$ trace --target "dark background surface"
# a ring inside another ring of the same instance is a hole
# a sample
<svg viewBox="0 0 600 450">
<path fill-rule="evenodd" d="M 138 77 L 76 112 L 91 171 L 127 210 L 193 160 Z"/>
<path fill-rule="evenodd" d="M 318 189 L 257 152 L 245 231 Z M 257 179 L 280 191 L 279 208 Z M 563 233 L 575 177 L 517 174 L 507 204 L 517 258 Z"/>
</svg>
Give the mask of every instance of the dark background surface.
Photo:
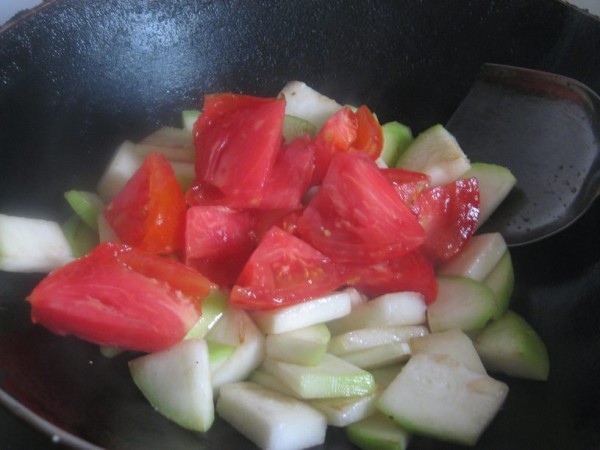
<svg viewBox="0 0 600 450">
<path fill-rule="evenodd" d="M 483 62 L 523 66 L 568 75 L 600 92 L 600 22 L 554 0 L 470 1 L 455 0 L 246 2 L 242 1 L 173 1 L 60 0 L 49 2 L 34 15 L 0 33 L 0 212 L 63 219 L 66 211 L 62 193 L 69 188 L 93 189 L 115 146 L 125 139 L 135 140 L 162 124 L 178 125 L 181 109 L 200 106 L 203 93 L 225 90 L 272 96 L 290 79 L 299 79 L 344 103 L 367 103 L 383 122 L 394 119 L 405 122 L 417 132 L 437 122 L 445 123 L 468 91 Z M 477 445 L 482 449 L 600 448 L 600 304 L 600 209 L 597 203 L 576 225 L 548 241 L 513 250 L 517 282 L 512 307 L 527 318 L 548 345 L 552 367 L 548 384 L 505 379 L 512 390 L 503 409 Z M 59 338 L 29 324 L 25 297 L 39 276 L 1 273 L 0 278 L 0 387 L 37 414 L 26 418 L 38 429 L 60 425 L 71 434 L 61 434 L 61 441 L 77 445 L 74 434 L 109 448 L 248 448 L 249 443 L 219 420 L 207 435 L 191 434 L 164 420 L 149 407 L 128 377 L 125 354 L 111 361 L 100 356 L 96 348 L 71 338 Z M 40 448 L 50 443 L 1 409 L 2 448 Z M 339 431 L 331 429 L 324 449 L 351 448 Z M 414 438 L 411 449 L 451 448 L 429 440 Z"/>
</svg>

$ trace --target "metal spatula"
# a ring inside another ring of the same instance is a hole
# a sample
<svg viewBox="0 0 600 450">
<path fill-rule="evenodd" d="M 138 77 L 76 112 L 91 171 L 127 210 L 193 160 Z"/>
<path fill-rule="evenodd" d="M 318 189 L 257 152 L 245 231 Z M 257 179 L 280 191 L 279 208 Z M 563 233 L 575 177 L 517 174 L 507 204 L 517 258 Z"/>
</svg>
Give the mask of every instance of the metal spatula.
<svg viewBox="0 0 600 450">
<path fill-rule="evenodd" d="M 509 66 L 486 64 L 482 68 L 473 87 L 447 124 L 447 128 L 456 138 L 471 161 L 494 163 L 508 167 L 517 178 L 517 185 L 503 203 L 482 227 L 481 231 L 500 231 L 510 246 L 522 245 L 542 239 L 560 231 L 571 224 L 586 211 L 600 192 L 600 98 L 588 87 L 570 78 L 539 71 Z"/>
</svg>

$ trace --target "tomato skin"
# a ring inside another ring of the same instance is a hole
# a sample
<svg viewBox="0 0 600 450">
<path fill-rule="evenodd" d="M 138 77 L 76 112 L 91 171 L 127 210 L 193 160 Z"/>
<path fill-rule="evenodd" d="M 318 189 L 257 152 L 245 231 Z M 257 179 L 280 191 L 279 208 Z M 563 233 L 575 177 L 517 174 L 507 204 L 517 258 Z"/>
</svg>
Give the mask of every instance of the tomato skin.
<svg viewBox="0 0 600 450">
<path fill-rule="evenodd" d="M 171 165 L 163 155 L 156 153 L 150 153 L 144 160 L 143 164 L 115 197 L 110 202 L 103 213 L 108 222 L 121 241 L 126 244 L 150 253 L 165 254 L 176 252 L 182 248 L 185 211 L 186 207 L 184 196 L 178 183 Z"/>
<path fill-rule="evenodd" d="M 358 121 L 355 115 L 349 107 L 344 107 L 329 118 L 318 132 L 314 139 L 315 151 L 315 169 L 312 184 L 320 184 L 322 181 L 329 167 L 332 158 L 338 153 L 342 153 L 347 152 L 351 145 L 356 139 L 358 131 Z"/>
<path fill-rule="evenodd" d="M 420 172 L 412 171 L 400 168 L 387 168 L 383 169 L 380 169 L 385 178 L 389 181 L 405 204 L 412 205 L 421 192 L 428 187 L 431 181 L 431 177 L 428 175 Z"/>
<path fill-rule="evenodd" d="M 270 175 L 265 181 L 264 186 L 258 191 L 251 192 L 247 195 L 243 193 L 233 196 L 225 194 L 214 186 L 200 181 L 195 182 L 185 195 L 189 205 L 219 205 L 237 209 L 295 209 L 302 206 L 302 200 L 311 182 L 314 170 L 314 146 L 308 136 L 303 136 L 282 147 L 277 156 Z"/>
<path fill-rule="evenodd" d="M 403 202 L 389 182 L 380 172 L 374 161 L 362 153 L 338 154 L 332 161 L 326 176 L 318 191 L 308 204 L 298 222 L 299 235 L 317 249 L 337 262 L 350 263 L 359 261 L 365 263 L 374 263 L 397 257 L 416 249 L 425 241 L 426 235 L 412 212 Z"/>
<path fill-rule="evenodd" d="M 346 264 L 341 267 L 347 279 L 348 284 L 355 287 L 371 298 L 392 292 L 410 291 L 419 292 L 424 296 L 426 303 L 433 303 L 437 295 L 438 287 L 432 262 L 417 250 L 397 258 L 373 264 Z"/>
<path fill-rule="evenodd" d="M 341 286 L 343 279 L 341 274 L 331 260 L 300 239 L 276 227 L 272 227 L 264 236 L 255 251 L 251 255 L 231 292 L 229 301 L 231 305 L 247 309 L 270 309 L 297 303 L 323 295 Z"/>
<path fill-rule="evenodd" d="M 476 230 L 479 216 L 479 187 L 477 179 L 473 177 L 468 179 L 460 179 L 454 182 L 424 190 L 417 198 L 413 205 L 413 209 L 417 215 L 419 222 L 427 234 L 427 238 L 420 250 L 435 263 L 440 263 L 449 259 L 460 252 Z"/>
<path fill-rule="evenodd" d="M 248 206 L 252 206 L 254 194 L 260 193 L 270 174 L 282 142 L 282 128 L 285 111 L 285 99 L 265 98 L 227 93 L 206 95 L 203 112 L 196 121 L 193 131 L 196 154 L 195 170 L 198 181 L 214 186 L 226 196 L 246 199 Z"/>
<path fill-rule="evenodd" d="M 207 296 L 210 292 L 220 287 L 201 273 L 189 267 L 175 259 L 161 257 L 137 251 L 131 248 L 122 247 L 119 251 L 115 253 L 117 260 L 128 268 L 147 277 L 163 281 L 167 283 L 173 290 L 180 291 L 185 295 L 193 299 L 201 299 Z"/>
<path fill-rule="evenodd" d="M 315 148 L 309 137 L 305 135 L 282 147 L 273 168 L 272 174 L 267 180 L 264 187 L 261 200 L 256 207 L 263 209 L 295 209 L 302 206 L 301 202 L 303 197 L 310 185 L 315 168 Z"/>
<path fill-rule="evenodd" d="M 365 153 L 374 160 L 380 156 L 383 145 L 383 132 L 379 123 L 367 106 L 361 105 L 356 111 L 355 115 L 357 120 L 357 135 L 351 147 L 353 151 L 357 151 Z"/>
<path fill-rule="evenodd" d="M 255 218 L 251 211 L 241 211 L 222 206 L 193 206 L 188 209 L 186 219 L 185 246 L 185 259 L 187 265 L 194 268 L 216 282 L 222 285 L 231 285 L 238 276 L 244 264 L 256 245 L 256 238 L 254 229 Z"/>
<path fill-rule="evenodd" d="M 164 349 L 179 341 L 200 316 L 199 302 L 193 300 L 163 281 L 133 270 L 118 258 L 122 252 L 136 251 L 117 244 L 101 244 L 87 255 L 51 273 L 36 286 L 27 299 L 31 305 L 31 318 L 34 323 L 39 323 L 54 333 L 61 335 L 73 334 L 82 339 L 101 345 L 113 346 L 124 349 L 148 352 Z M 147 257 L 162 260 L 159 256 L 143 255 Z"/>
</svg>

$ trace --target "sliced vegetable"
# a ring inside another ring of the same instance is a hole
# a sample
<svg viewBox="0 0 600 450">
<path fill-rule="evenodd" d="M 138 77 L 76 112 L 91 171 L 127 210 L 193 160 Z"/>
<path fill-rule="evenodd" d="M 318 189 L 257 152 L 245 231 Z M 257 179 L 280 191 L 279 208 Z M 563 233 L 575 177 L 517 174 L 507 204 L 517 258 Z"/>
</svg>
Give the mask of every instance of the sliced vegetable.
<svg viewBox="0 0 600 450">
<path fill-rule="evenodd" d="M 268 310 L 259 310 L 251 312 L 253 319 L 264 333 L 269 334 L 275 334 L 293 331 L 298 329 L 343 317 L 350 313 L 352 306 L 352 296 L 346 291 L 332 293 L 321 297 L 292 305 Z"/>
<path fill-rule="evenodd" d="M 491 289 L 495 296 L 495 300 L 497 308 L 494 318 L 497 319 L 508 309 L 514 288 L 515 278 L 510 252 L 506 251 L 499 261 L 489 274 L 484 280 L 484 284 Z"/>
<path fill-rule="evenodd" d="M 547 350 L 543 341 L 531 326 L 519 315 L 512 311 L 508 310 L 498 319 L 488 324 L 475 338 L 475 345 L 487 369 L 493 372 L 500 372 L 510 376 L 536 380 L 547 380 L 549 373 L 549 359 Z"/>
<path fill-rule="evenodd" d="M 508 168 L 502 166 L 486 163 L 479 162 L 471 164 L 471 168 L 461 175 L 462 178 L 467 178 L 476 177 L 479 184 L 481 204 L 479 221 L 479 225 L 483 224 L 492 214 L 515 186 L 517 182 L 515 177 Z"/>
<path fill-rule="evenodd" d="M 355 445 L 362 450 L 404 450 L 408 448 L 410 437 L 409 433 L 392 420 L 381 413 L 377 411 L 374 415 L 370 416 L 348 426 L 345 431 L 348 438 Z"/>
<path fill-rule="evenodd" d="M 319 365 L 307 366 L 289 363 L 268 358 L 264 361 L 262 366 L 265 371 L 269 372 L 294 391 L 299 398 L 308 399 L 325 398 L 348 397 L 366 395 L 375 392 L 374 379 L 370 373 L 351 364 L 335 356 L 326 353 Z"/>
<path fill-rule="evenodd" d="M 420 224 L 426 233 L 427 237 L 424 244 L 418 249 L 433 261 L 438 263 L 450 259 L 461 251 L 473 234 L 478 223 L 480 200 L 477 179 L 472 178 L 458 180 L 448 184 L 424 190 L 417 198 L 413 204 L 413 209 L 416 213 Z"/>
<path fill-rule="evenodd" d="M 296 364 L 307 365 L 316 365 L 321 361 L 327 349 L 330 338 L 330 332 L 324 323 L 321 323 L 283 333 L 275 334 L 270 334 L 266 336 L 266 357 Z"/>
<path fill-rule="evenodd" d="M 456 362 L 447 356 L 420 354 L 411 358 L 394 381 L 386 389 L 379 398 L 378 407 L 385 415 L 392 418 L 408 431 L 447 441 L 474 446 L 478 439 L 503 403 L 508 392 L 507 385 L 488 376 L 469 370 L 462 364 Z"/>
<path fill-rule="evenodd" d="M 464 331 L 475 330 L 483 328 L 496 312 L 496 306 L 493 292 L 483 283 L 466 277 L 454 276 L 438 276 L 439 292 L 435 302 L 428 307 L 427 312 L 429 327 L 432 332 L 438 332 L 456 328 Z"/>
<path fill-rule="evenodd" d="M 465 245 L 462 251 L 458 254 L 438 267 L 436 272 L 440 275 L 454 275 L 465 276 L 479 281 L 483 281 L 497 264 L 500 260 L 507 250 L 507 245 L 504 239 L 500 233 L 485 233 L 473 236 Z"/>
<path fill-rule="evenodd" d="M 443 125 L 437 124 L 419 134 L 398 158 L 397 167 L 424 173 L 431 177 L 432 186 L 444 185 L 456 180 L 464 174 L 470 167 L 469 160 L 452 134 L 447 131 Z"/>
<path fill-rule="evenodd" d="M 96 193 L 78 190 L 70 190 L 65 193 L 66 200 L 75 212 L 92 230 L 97 231 L 98 229 L 98 217 L 105 206 L 102 200 Z"/>
<path fill-rule="evenodd" d="M 311 447 L 322 444 L 325 440 L 327 425 L 325 417 L 313 408 L 301 401 L 274 391 L 252 382 L 239 382 L 224 386 L 217 402 L 216 409 L 219 415 L 237 430 L 262 449 L 294 450 Z"/>
<path fill-rule="evenodd" d="M 303 82 L 297 81 L 291 81 L 281 90 L 280 95 L 285 98 L 286 106 L 285 110 L 286 114 L 303 119 L 311 123 L 319 130 L 327 120 L 335 113 L 343 107 L 330 98 L 318 92 Z"/>
<path fill-rule="evenodd" d="M 192 339 L 182 341 L 167 349 L 135 358 L 129 362 L 129 369 L 135 383 L 153 407 L 160 413 L 184 428 L 202 432 L 207 431 L 211 426 L 214 420 L 214 409 L 210 373 L 208 346 L 203 339 Z"/>
<path fill-rule="evenodd" d="M 274 164 L 282 142 L 282 128 L 286 103 L 282 100 L 224 93 L 220 94 L 207 95 L 204 100 L 204 108 L 194 126 L 194 143 L 196 147 L 196 173 L 198 180 L 207 183 L 221 191 L 226 196 L 247 201 L 247 206 L 251 207 L 255 201 L 254 197 L 261 192 Z"/>
<path fill-rule="evenodd" d="M 31 305 L 32 322 L 41 324 L 54 333 L 61 335 L 73 334 L 85 340 L 101 345 L 150 352 L 164 349 L 180 341 L 201 315 L 198 303 L 161 279 L 157 279 L 129 267 L 118 258 L 121 254 L 136 253 L 131 249 L 114 244 L 101 244 L 93 252 L 54 271 L 37 285 L 27 299 Z M 153 259 L 153 266 L 157 268 L 164 262 L 173 280 L 178 276 L 177 268 L 186 274 L 187 268 L 173 261 L 168 261 L 156 256 L 143 255 L 143 258 Z"/>
<path fill-rule="evenodd" d="M 396 193 L 394 189 L 381 173 L 373 161 L 367 156 L 359 153 L 338 155 L 333 160 L 321 187 L 309 203 L 298 222 L 298 231 L 301 236 L 317 249 L 338 262 L 351 263 L 358 261 L 369 263 L 379 262 L 404 255 L 417 248 L 424 242 L 426 235 L 416 218 Z"/>
<path fill-rule="evenodd" d="M 144 160 L 142 165 L 110 202 L 103 213 L 111 227 L 122 242 L 148 252 L 159 254 L 166 254 L 174 252 L 183 248 L 183 237 L 186 205 L 183 194 L 171 166 L 165 157 L 156 153 L 151 153 Z"/>
<path fill-rule="evenodd" d="M 265 355 L 265 341 L 263 335 L 246 312 L 240 309 L 230 307 L 206 335 L 206 341 L 229 345 L 235 347 L 235 351 L 211 375 L 213 390 L 216 395 L 224 384 L 245 380 L 262 362 Z"/>
<path fill-rule="evenodd" d="M 71 247 L 60 226 L 56 221 L 0 214 L 0 270 L 15 272 L 40 272 L 45 273 L 62 266 L 73 259 Z"/>
<path fill-rule="evenodd" d="M 413 140 L 413 135 L 411 129 L 407 126 L 396 121 L 392 121 L 382 125 L 383 141 L 382 151 L 380 156 L 388 167 L 395 167 L 400 156 Z"/>
<path fill-rule="evenodd" d="M 263 238 L 256 249 L 249 258 L 230 295 L 230 304 L 249 309 L 261 309 L 293 304 L 321 296 L 342 285 L 342 279 L 336 267 L 329 258 L 322 254 L 300 239 L 274 226 Z"/>
<path fill-rule="evenodd" d="M 425 323 L 427 306 L 422 295 L 414 292 L 400 292 L 394 293 L 386 294 L 359 305 L 352 309 L 351 313 L 343 317 L 329 322 L 328 325 L 333 335 L 337 335 L 342 333 L 365 328 L 414 325 L 420 325 Z"/>
<path fill-rule="evenodd" d="M 457 362 L 461 363 L 471 370 L 486 375 L 486 371 L 482 362 L 472 341 L 465 333 L 458 329 L 451 329 L 441 332 L 428 334 L 423 336 L 410 339 L 411 354 L 414 355 L 423 353 L 437 355 L 447 355 Z"/>
</svg>

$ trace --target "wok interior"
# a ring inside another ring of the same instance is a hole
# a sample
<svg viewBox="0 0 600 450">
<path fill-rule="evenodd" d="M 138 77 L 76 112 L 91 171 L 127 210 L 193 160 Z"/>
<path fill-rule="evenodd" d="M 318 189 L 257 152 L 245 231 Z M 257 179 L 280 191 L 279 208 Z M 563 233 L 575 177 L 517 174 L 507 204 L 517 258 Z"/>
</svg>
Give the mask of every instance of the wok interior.
<svg viewBox="0 0 600 450">
<path fill-rule="evenodd" d="M 558 2 L 534 0 L 456 3 L 443 1 L 367 2 L 363 1 L 219 2 L 59 1 L 45 3 L 37 12 L 0 32 L 0 208 L 2 213 L 64 219 L 67 213 L 63 192 L 70 188 L 93 189 L 114 148 L 125 139 L 135 140 L 161 125 L 179 125 L 181 109 L 200 106 L 203 94 L 222 90 L 272 96 L 289 80 L 299 79 L 342 102 L 368 104 L 382 121 L 399 120 L 418 132 L 435 123 L 445 123 L 467 92 L 484 62 L 522 66 L 559 73 L 576 79 L 600 92 L 600 60 L 597 56 L 600 28 L 598 21 Z M 597 380 L 600 375 L 600 336 L 597 325 L 600 314 L 600 208 L 596 204 L 577 224 L 548 241 L 513 250 L 517 284 L 511 307 L 526 317 L 549 346 L 552 373 L 547 384 L 506 379 L 511 389 L 506 405 L 478 444 L 482 448 L 590 448 L 599 444 L 597 432 L 599 421 Z M 219 419 L 207 435 L 191 434 L 166 421 L 148 406 L 128 377 L 125 354 L 112 360 L 100 356 L 97 348 L 72 338 L 55 337 L 28 322 L 28 306 L 23 300 L 40 276 L 2 273 L 0 279 L 0 387 L 28 409 L 25 419 L 39 429 L 39 417 L 95 445 L 113 448 L 242 448 L 249 444 Z M 340 430 L 330 429 L 324 448 L 351 448 Z M 415 437 L 411 448 L 448 448 L 450 446 Z M 74 446 L 84 444 L 63 434 L 62 441 Z"/>
</svg>

